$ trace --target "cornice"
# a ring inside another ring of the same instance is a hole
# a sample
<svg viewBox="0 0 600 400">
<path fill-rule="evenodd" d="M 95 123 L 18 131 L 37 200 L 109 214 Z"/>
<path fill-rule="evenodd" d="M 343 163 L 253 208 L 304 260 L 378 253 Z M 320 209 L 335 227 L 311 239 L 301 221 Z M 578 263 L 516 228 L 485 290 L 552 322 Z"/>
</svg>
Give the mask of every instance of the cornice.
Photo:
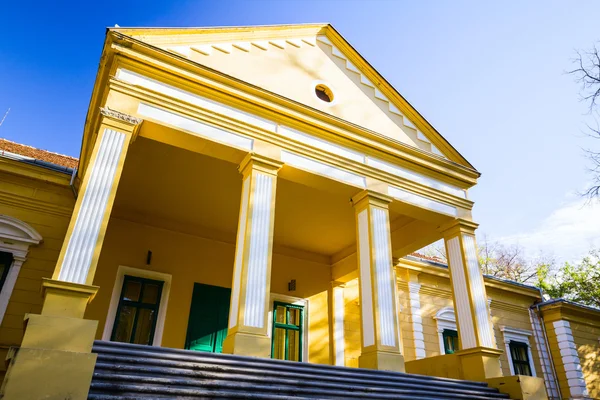
<svg viewBox="0 0 600 400">
<path fill-rule="evenodd" d="M 434 276 L 442 277 L 449 280 L 449 271 L 447 267 L 437 266 L 425 262 L 401 258 L 396 265 L 396 268 L 402 268 Z M 538 289 L 524 287 L 507 282 L 498 281 L 484 276 L 484 281 L 486 288 L 493 288 L 497 290 L 519 294 L 532 298 L 532 304 L 534 299 L 539 299 L 540 295 Z"/>
<path fill-rule="evenodd" d="M 0 204 L 3 204 L 15 207 L 39 212 L 49 214 L 70 218 L 74 207 L 61 206 L 19 195 L 0 191 Z"/>
<path fill-rule="evenodd" d="M 34 165 L 6 158 L 0 157 L 0 172 L 3 172 L 49 183 L 61 186 L 69 186 L 71 175 L 61 172 L 52 170 L 38 165 Z"/>
<path fill-rule="evenodd" d="M 304 121 L 311 124 L 317 128 L 347 136 L 352 140 L 368 139 L 375 146 L 386 148 L 387 152 L 397 157 L 399 152 L 403 159 L 414 162 L 419 159 L 423 163 L 429 164 L 427 169 L 442 171 L 446 174 L 460 174 L 456 178 L 469 185 L 473 185 L 480 174 L 476 170 L 444 159 L 419 149 L 389 138 L 294 101 L 267 91 L 176 55 L 129 37 L 122 37 L 115 40 L 111 48 L 116 54 L 120 54 L 131 60 L 136 60 L 148 66 L 154 67 L 186 81 L 217 91 L 216 95 L 232 97 L 236 100 L 229 98 L 228 102 L 237 101 L 246 109 L 250 106 L 244 103 L 249 103 L 263 112 L 268 111 L 274 112 L 279 115 L 286 114 L 296 121 Z"/>
<path fill-rule="evenodd" d="M 541 304 L 539 307 L 545 319 L 548 314 L 559 316 L 560 318 L 600 328 L 600 309 L 595 309 L 585 306 L 581 306 L 568 302 L 557 301 L 547 304 Z"/>
</svg>

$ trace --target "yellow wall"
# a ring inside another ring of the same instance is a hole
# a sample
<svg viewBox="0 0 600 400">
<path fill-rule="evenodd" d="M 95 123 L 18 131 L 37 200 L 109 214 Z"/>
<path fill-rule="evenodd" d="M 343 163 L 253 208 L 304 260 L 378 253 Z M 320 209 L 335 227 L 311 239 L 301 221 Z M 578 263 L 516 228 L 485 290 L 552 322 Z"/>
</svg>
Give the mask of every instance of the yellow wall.
<svg viewBox="0 0 600 400">
<path fill-rule="evenodd" d="M 594 399 L 600 399 L 600 320 L 595 312 L 571 306 L 564 307 L 560 304 L 553 304 L 547 309 L 543 309 L 544 321 L 548 337 L 551 354 L 556 370 L 559 386 L 562 396 L 566 398 L 570 397 L 570 391 L 553 323 L 562 320 L 568 320 L 576 347 L 589 396 Z"/>
<path fill-rule="evenodd" d="M 533 329 L 529 315 L 529 308 L 533 303 L 534 298 L 504 291 L 496 289 L 488 288 L 488 295 L 492 300 L 491 307 L 491 311 L 498 348 L 505 351 L 505 341 L 500 327 L 505 326 L 529 331 L 533 331 Z M 534 366 L 538 377 L 543 377 L 542 372 L 538 349 L 534 337 L 530 335 L 529 342 L 531 348 Z M 507 376 L 510 375 L 509 356 L 504 352 L 500 357 L 503 375 Z"/>
<path fill-rule="evenodd" d="M 570 324 L 577 350 L 586 383 L 590 396 L 595 399 L 600 399 L 600 319 L 594 326 L 587 324 L 571 321 Z"/>
<path fill-rule="evenodd" d="M 345 365 L 349 367 L 358 367 L 358 359 L 361 349 L 361 322 L 360 315 L 359 290 L 358 279 L 354 279 L 346 283 L 344 290 L 344 299 L 345 303 L 344 310 L 344 332 L 345 354 Z"/>
<path fill-rule="evenodd" d="M 163 335 L 162 345 L 166 347 L 179 348 L 184 347 L 194 282 L 231 288 L 235 246 L 231 243 L 222 242 L 141 224 L 120 219 L 112 218 L 109 224 L 93 285 L 101 286 L 97 297 L 88 307 L 85 318 L 100 320 L 97 337 L 101 338 L 105 323 L 117 270 L 120 265 L 172 274 L 171 288 Z M 309 358 L 311 362 L 329 363 L 329 350 L 327 344 L 329 326 L 327 292 L 330 282 L 330 267 L 326 265 L 274 253 L 271 282 L 271 292 L 296 297 L 309 299 Z M 292 278 L 297 280 L 297 290 L 289 293 L 287 284 Z M 151 266 L 146 266 L 146 256 L 149 249 L 153 253 Z"/>
<path fill-rule="evenodd" d="M 453 307 L 452 292 L 447 270 L 439 267 L 430 266 L 431 274 L 425 271 L 418 273 L 418 282 L 421 286 L 419 293 L 426 358 L 440 355 L 440 345 L 435 316 L 437 312 L 446 307 Z M 529 306 L 535 301 L 535 294 L 528 296 L 490 287 L 487 290 L 488 297 L 492 299 L 491 312 L 499 349 L 504 350 L 505 345 L 500 327 L 502 326 L 533 331 L 528 312 Z M 407 283 L 400 278 L 399 283 L 399 298 L 401 306 L 400 317 L 404 347 L 405 361 L 415 360 L 415 348 Z M 533 335 L 530 340 L 534 366 L 538 376 L 542 373 L 537 347 Z M 508 356 L 504 354 L 500 357 L 503 374 L 510 375 Z M 406 271 L 400 267 L 399 272 L 400 277 L 406 276 Z"/>
<path fill-rule="evenodd" d="M 437 324 L 434 318 L 437 312 L 445 307 L 453 307 L 450 282 L 448 278 L 425 274 L 419 274 L 418 279 L 421 286 L 419 294 L 420 296 L 422 322 L 423 326 L 423 333 L 425 345 L 426 355 L 428 357 L 440 355 L 440 351 L 439 338 L 437 330 Z M 403 312 L 410 313 L 408 306 Z M 405 347 L 408 345 L 405 340 Z M 412 344 L 414 348 L 414 342 Z"/>
<path fill-rule="evenodd" d="M 570 398 L 570 392 L 562 359 L 559 348 L 555 331 L 552 322 L 544 317 L 544 325 L 547 333 L 548 345 L 550 349 L 550 355 L 553 361 L 560 391 L 562 397 L 566 398 Z"/>
<path fill-rule="evenodd" d="M 74 196 L 68 185 L 69 175 L 64 176 L 65 185 L 52 184 L 35 179 L 0 172 L 0 214 L 4 214 L 20 220 L 30 225 L 43 237 L 43 242 L 36 246 L 30 246 L 28 256 L 20 271 L 0 329 L 0 358 L 4 360 L 8 347 L 20 345 L 23 335 L 23 318 L 26 313 L 41 313 L 42 299 L 40 293 L 42 277 L 48 278 L 52 276 L 69 221 L 74 203 Z M 0 363 L 0 373 L 3 374 L 5 369 L 4 363 Z"/>
</svg>

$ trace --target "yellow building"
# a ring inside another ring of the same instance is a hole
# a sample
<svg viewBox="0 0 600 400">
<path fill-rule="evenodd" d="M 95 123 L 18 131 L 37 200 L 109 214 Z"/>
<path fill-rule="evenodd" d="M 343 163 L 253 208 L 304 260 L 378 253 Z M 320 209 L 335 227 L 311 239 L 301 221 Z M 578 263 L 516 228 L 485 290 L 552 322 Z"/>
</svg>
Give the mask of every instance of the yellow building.
<svg viewBox="0 0 600 400">
<path fill-rule="evenodd" d="M 349 389 L 363 398 L 515 398 L 531 399 L 599 397 L 598 366 L 600 311 L 561 301 L 543 303 L 538 288 L 482 276 L 478 263 L 472 207 L 467 194 L 480 175 L 330 24 L 259 27 L 172 29 L 108 29 L 84 130 L 79 161 L 6 141 L 0 142 L 0 266 L 3 272 L 0 296 L 0 343 L 8 361 L 2 392 L 5 399 L 126 398 L 181 396 L 241 398 L 280 398 L 351 397 Z M 412 253 L 439 239 L 445 240 L 449 266 Z"/>
</svg>

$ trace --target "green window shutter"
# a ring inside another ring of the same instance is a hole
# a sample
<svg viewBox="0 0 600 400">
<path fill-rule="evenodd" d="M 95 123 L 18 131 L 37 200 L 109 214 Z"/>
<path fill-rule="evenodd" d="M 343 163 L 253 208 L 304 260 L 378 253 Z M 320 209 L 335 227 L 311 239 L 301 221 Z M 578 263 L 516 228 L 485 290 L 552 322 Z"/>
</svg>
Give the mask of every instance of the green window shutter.
<svg viewBox="0 0 600 400">
<path fill-rule="evenodd" d="M 230 289 L 221 287 L 197 283 L 194 286 L 188 324 L 185 348 L 190 350 L 211 352 L 218 353 L 222 353 L 222 345 L 227 333 L 231 291 Z"/>
</svg>

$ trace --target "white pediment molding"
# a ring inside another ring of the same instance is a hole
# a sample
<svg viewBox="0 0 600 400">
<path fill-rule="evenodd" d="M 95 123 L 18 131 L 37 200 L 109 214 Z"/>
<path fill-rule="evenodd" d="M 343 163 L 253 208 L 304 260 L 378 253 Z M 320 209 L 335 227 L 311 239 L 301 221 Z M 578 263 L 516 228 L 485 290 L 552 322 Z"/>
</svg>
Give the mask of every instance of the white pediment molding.
<svg viewBox="0 0 600 400">
<path fill-rule="evenodd" d="M 431 146 L 431 152 L 446 159 L 446 156 L 430 141 L 428 137 L 415 126 L 386 95 L 381 92 L 378 88 L 357 66 L 352 63 L 344 53 L 335 46 L 327 36 L 323 35 L 316 35 L 318 36 L 271 40 L 257 40 L 207 43 L 192 44 L 169 46 L 165 47 L 166 50 L 189 59 L 193 53 L 200 54 L 204 56 L 211 56 L 215 51 L 224 54 L 232 54 L 236 52 L 250 52 L 253 47 L 262 51 L 279 51 L 284 50 L 289 46 L 297 48 L 305 46 L 316 47 L 318 42 L 326 45 L 331 48 L 331 55 L 344 61 L 346 69 L 352 73 L 357 74 L 360 78 L 360 83 L 372 89 L 374 98 L 387 102 L 389 112 L 397 115 L 402 118 L 403 125 L 416 131 L 417 139 Z"/>
</svg>

